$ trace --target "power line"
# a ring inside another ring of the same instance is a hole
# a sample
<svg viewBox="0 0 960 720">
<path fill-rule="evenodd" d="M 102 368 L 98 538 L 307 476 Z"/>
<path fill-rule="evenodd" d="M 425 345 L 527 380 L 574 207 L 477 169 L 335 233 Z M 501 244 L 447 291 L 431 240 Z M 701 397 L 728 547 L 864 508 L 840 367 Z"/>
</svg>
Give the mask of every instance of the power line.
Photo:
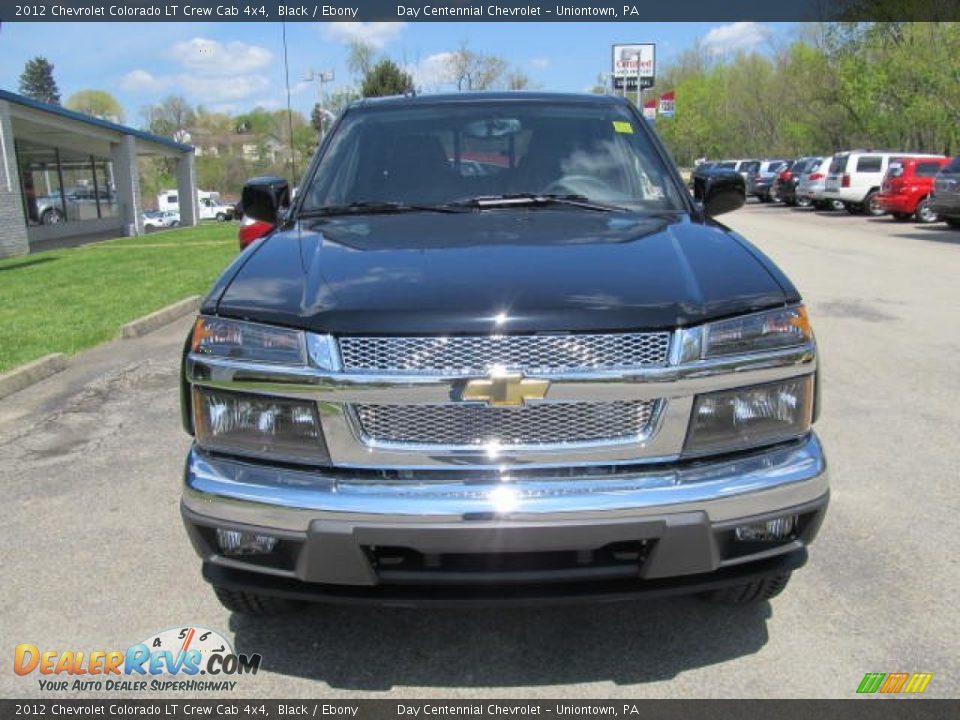
<svg viewBox="0 0 960 720">
<path fill-rule="evenodd" d="M 284 54 L 285 80 L 286 85 L 287 105 L 289 132 L 291 181 L 294 186 L 298 185 L 295 158 L 295 151 L 293 133 L 293 120 L 289 74 L 288 53 L 285 22 L 282 22 L 282 35 Z"/>
</svg>

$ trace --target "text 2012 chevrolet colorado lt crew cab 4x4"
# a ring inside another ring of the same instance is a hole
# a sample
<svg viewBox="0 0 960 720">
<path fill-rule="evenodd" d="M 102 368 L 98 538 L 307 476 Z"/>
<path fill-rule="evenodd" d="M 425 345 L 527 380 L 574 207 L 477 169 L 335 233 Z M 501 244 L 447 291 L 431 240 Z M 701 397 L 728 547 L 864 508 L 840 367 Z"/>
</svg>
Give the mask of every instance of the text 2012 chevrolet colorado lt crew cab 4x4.
<svg viewBox="0 0 960 720">
<path fill-rule="evenodd" d="M 245 215 L 276 224 L 276 231 L 238 256 L 207 296 L 183 354 L 184 426 L 196 437 L 186 462 L 182 515 L 206 576 L 228 609 L 256 614 L 287 610 L 303 599 L 411 604 L 518 602 L 690 592 L 734 603 L 775 596 L 801 564 L 829 501 L 825 459 L 812 427 L 818 406 L 817 348 L 801 297 L 782 271 L 746 240 L 709 217 L 743 204 L 743 180 L 735 173 L 712 173 L 691 198 L 663 146 L 631 104 L 614 97 L 511 93 L 364 100 L 346 109 L 320 147 L 293 203 L 283 180 L 256 178 L 243 191 Z"/>
</svg>

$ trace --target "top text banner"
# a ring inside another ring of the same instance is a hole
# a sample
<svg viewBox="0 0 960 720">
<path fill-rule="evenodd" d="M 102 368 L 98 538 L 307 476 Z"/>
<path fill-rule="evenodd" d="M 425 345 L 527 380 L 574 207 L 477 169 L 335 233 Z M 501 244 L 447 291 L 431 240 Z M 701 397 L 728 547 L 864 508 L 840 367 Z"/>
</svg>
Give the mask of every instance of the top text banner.
<svg viewBox="0 0 960 720">
<path fill-rule="evenodd" d="M 616 4 L 602 0 L 577 0 L 570 2 L 551 0 L 501 0 L 491 3 L 480 0 L 437 0 L 427 3 L 391 0 L 358 0 L 342 2 L 279 2 L 272 0 L 227 1 L 219 0 L 194 0 L 187 2 L 92 0 L 0 0 L 0 22 L 110 22 L 148 21 L 157 22 L 209 21 L 237 22 L 398 21 L 473 21 L 600 22 L 699 21 L 730 22 L 735 21 L 960 20 L 960 0 L 794 0 L 778 3 L 767 0 L 636 0 L 632 3 Z"/>
</svg>

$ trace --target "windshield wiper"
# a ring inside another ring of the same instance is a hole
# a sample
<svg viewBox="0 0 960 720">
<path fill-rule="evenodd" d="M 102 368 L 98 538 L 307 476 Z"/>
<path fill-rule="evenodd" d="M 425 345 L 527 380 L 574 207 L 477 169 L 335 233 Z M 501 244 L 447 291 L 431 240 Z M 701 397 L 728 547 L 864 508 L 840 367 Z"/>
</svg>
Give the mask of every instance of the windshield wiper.
<svg viewBox="0 0 960 720">
<path fill-rule="evenodd" d="M 628 208 L 592 200 L 585 195 L 571 194 L 512 193 L 496 195 L 480 196 L 453 201 L 448 205 L 471 207 L 482 209 L 489 208 L 531 207 L 555 205 L 564 205 L 597 211 L 608 212 L 616 211 L 627 212 Z"/>
<path fill-rule="evenodd" d="M 454 213 L 463 211 L 447 205 L 429 205 L 411 204 L 395 201 L 358 201 L 346 204 L 308 210 L 301 212 L 299 216 L 303 218 L 322 217 L 341 215 L 382 214 L 394 214 L 414 212 L 425 212 Z"/>
</svg>

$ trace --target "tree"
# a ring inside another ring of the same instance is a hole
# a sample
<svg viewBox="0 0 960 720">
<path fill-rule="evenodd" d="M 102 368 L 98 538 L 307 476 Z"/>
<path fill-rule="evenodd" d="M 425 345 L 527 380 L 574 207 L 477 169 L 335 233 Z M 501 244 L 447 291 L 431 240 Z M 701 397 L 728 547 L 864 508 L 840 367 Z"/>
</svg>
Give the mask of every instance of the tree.
<svg viewBox="0 0 960 720">
<path fill-rule="evenodd" d="M 42 56 L 36 56 L 27 62 L 19 80 L 19 92 L 23 95 L 38 101 L 56 105 L 60 105 L 60 92 L 53 76 L 54 66 Z"/>
<path fill-rule="evenodd" d="M 179 142 L 183 142 L 188 138 L 189 130 L 196 118 L 196 112 L 182 96 L 169 96 L 160 103 L 144 107 L 142 111 L 149 130 L 155 134 L 170 137 Z"/>
<path fill-rule="evenodd" d="M 124 119 L 124 112 L 119 102 L 109 92 L 93 89 L 77 91 L 66 100 L 65 107 L 74 111 L 115 122 L 122 123 Z"/>
<path fill-rule="evenodd" d="M 311 125 L 317 134 L 325 133 L 329 128 L 333 118 L 339 114 L 346 106 L 360 98 L 360 94 L 353 88 L 338 89 L 323 99 L 323 113 L 319 103 L 315 104 L 311 112 Z"/>
<path fill-rule="evenodd" d="M 360 40 L 354 40 L 350 42 L 346 64 L 349 70 L 355 77 L 362 78 L 369 74 L 374 64 L 375 58 L 373 46 Z"/>
<path fill-rule="evenodd" d="M 363 97 L 373 97 L 406 94 L 413 91 L 414 87 L 412 77 L 388 58 L 380 61 L 375 65 L 364 75 L 361 87 L 361 93 Z"/>
</svg>

